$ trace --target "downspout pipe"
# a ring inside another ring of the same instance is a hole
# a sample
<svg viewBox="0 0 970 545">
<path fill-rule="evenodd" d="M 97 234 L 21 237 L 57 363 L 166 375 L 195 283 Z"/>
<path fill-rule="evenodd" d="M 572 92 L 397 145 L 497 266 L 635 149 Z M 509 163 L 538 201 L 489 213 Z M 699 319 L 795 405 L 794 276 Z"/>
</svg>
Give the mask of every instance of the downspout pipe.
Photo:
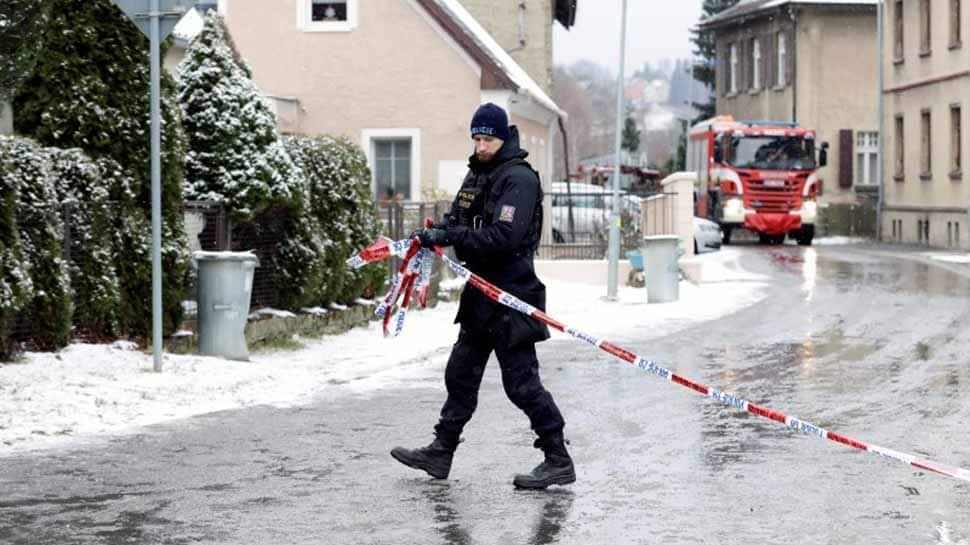
<svg viewBox="0 0 970 545">
<path fill-rule="evenodd" d="M 792 98 L 792 122 L 798 124 L 797 110 L 798 90 L 798 77 L 797 64 L 798 58 L 797 54 L 798 48 L 798 39 L 797 35 L 798 29 L 798 21 L 795 8 L 789 5 L 789 18 L 792 22 L 791 57 L 792 71 L 791 69 Z"/>
<path fill-rule="evenodd" d="M 878 123 L 879 128 L 878 145 L 879 160 L 877 162 L 878 196 L 876 212 L 876 241 L 883 241 L 882 222 L 882 217 L 884 205 L 885 179 L 885 112 L 884 93 L 885 89 L 884 74 L 884 45 L 885 37 L 884 32 L 885 10 L 884 0 L 879 0 L 877 7 L 877 21 L 878 27 L 877 31 L 878 53 L 878 114 L 879 118 Z"/>
<path fill-rule="evenodd" d="M 571 242 L 575 240 L 575 231 L 573 211 L 573 203 L 571 189 L 571 182 L 569 152 L 569 144 L 568 135 L 564 121 L 563 116 L 558 116 L 558 124 L 563 137 L 565 177 L 567 194 L 568 230 L 570 236 L 569 241 Z"/>
</svg>

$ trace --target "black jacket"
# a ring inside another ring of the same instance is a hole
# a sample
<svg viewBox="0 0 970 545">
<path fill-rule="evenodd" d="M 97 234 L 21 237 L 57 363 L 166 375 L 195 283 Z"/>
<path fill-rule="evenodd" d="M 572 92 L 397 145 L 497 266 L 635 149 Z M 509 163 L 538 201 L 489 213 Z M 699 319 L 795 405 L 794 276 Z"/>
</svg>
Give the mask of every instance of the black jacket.
<svg viewBox="0 0 970 545">
<path fill-rule="evenodd" d="M 458 257 L 470 270 L 498 287 L 541 310 L 545 310 L 545 287 L 535 274 L 533 259 L 533 239 L 541 229 L 542 192 L 538 175 L 524 160 L 529 154 L 520 148 L 518 129 L 512 125 L 509 138 L 492 161 L 483 164 L 473 155 L 469 162 L 469 171 L 451 208 L 449 234 Z M 491 300 L 477 289 L 468 286 L 463 292 L 455 322 L 472 331 L 507 333 L 509 347 L 526 342 L 539 342 L 550 337 L 546 325 Z M 466 191 L 480 192 L 480 221 L 470 225 L 469 218 L 462 219 L 461 194 Z"/>
</svg>

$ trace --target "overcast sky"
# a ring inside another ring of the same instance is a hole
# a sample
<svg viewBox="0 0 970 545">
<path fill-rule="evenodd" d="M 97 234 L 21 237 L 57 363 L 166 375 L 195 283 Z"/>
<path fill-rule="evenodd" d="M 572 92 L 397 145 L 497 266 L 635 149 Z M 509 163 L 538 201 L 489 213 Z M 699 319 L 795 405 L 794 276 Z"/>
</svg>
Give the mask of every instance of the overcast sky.
<svg viewBox="0 0 970 545">
<path fill-rule="evenodd" d="M 698 22 L 701 12 L 702 0 L 628 0 L 625 75 L 629 76 L 647 60 L 654 64 L 664 58 L 687 58 L 691 56 L 692 48 L 689 29 Z M 581 59 L 587 59 L 608 67 L 615 73 L 619 60 L 619 31 L 622 0 L 579 0 L 575 25 L 567 31 L 559 24 L 554 24 L 554 63 L 559 64 L 570 64 Z"/>
</svg>

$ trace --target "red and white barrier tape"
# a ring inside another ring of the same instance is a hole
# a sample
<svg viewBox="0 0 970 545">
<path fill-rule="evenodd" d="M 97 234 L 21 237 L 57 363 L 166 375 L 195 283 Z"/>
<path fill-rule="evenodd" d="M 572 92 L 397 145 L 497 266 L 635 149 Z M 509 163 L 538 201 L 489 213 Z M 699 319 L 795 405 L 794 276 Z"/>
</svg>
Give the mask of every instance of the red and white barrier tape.
<svg viewBox="0 0 970 545">
<path fill-rule="evenodd" d="M 902 462 L 919 469 L 970 482 L 970 470 L 918 457 L 914 455 L 863 442 L 825 429 L 811 423 L 752 403 L 732 394 L 716 390 L 678 375 L 652 361 L 648 360 L 622 348 L 565 325 L 551 318 L 543 312 L 500 289 L 444 255 L 440 248 L 436 248 L 436 252 L 454 273 L 496 302 L 518 311 L 588 344 L 599 348 L 660 378 L 671 381 L 739 410 L 745 411 L 778 423 L 798 431 Z M 414 250 L 418 244 L 416 240 L 394 241 L 385 238 L 378 241 L 347 261 L 349 267 L 357 268 L 367 264 L 377 262 L 395 255 L 405 260 L 385 302 L 394 294 L 393 301 L 397 301 L 401 290 L 398 282 L 406 282 L 404 272 L 417 255 L 421 256 L 420 261 L 430 263 L 434 256 L 427 250 Z M 400 333 L 404 321 L 401 315 L 396 333 Z M 403 306 L 409 304 L 409 298 L 406 294 Z"/>
</svg>

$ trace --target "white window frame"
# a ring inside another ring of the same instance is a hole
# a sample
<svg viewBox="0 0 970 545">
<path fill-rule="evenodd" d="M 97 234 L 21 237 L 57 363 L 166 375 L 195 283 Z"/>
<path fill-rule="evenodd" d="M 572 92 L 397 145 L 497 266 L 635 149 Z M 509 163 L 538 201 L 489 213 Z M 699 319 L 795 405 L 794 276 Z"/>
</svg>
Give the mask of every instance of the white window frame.
<svg viewBox="0 0 970 545">
<path fill-rule="evenodd" d="M 754 38 L 752 42 L 752 89 L 757 90 L 761 89 L 761 54 L 760 39 Z"/>
<path fill-rule="evenodd" d="M 871 166 L 878 170 L 879 136 L 878 131 L 855 131 L 855 149 L 854 158 L 856 162 L 855 183 L 858 186 L 874 186 L 878 184 L 877 173 L 872 171 Z M 872 162 L 872 157 L 875 157 L 876 161 Z"/>
<path fill-rule="evenodd" d="M 775 80 L 775 85 L 778 87 L 783 87 L 787 85 L 787 34 L 783 31 L 777 32 L 777 58 Z"/>
<path fill-rule="evenodd" d="M 375 163 L 375 151 L 374 142 L 378 140 L 397 139 L 409 139 L 411 143 L 411 153 L 410 194 L 406 197 L 412 201 L 420 200 L 421 150 L 421 130 L 417 128 L 385 128 L 383 129 L 363 129 L 361 133 L 362 147 L 367 157 L 368 165 L 371 171 L 371 179 L 370 186 L 372 196 L 376 190 Z"/>
<path fill-rule="evenodd" d="M 346 0 L 347 6 L 347 20 L 335 22 L 315 22 L 311 20 L 312 0 L 296 0 L 297 12 L 297 27 L 304 32 L 349 32 L 357 28 L 359 20 L 359 0 Z"/>
<path fill-rule="evenodd" d="M 730 46 L 729 58 L 730 66 L 729 91 L 730 94 L 736 94 L 738 91 L 737 83 L 738 79 L 738 50 L 737 43 L 732 43 Z"/>
</svg>

